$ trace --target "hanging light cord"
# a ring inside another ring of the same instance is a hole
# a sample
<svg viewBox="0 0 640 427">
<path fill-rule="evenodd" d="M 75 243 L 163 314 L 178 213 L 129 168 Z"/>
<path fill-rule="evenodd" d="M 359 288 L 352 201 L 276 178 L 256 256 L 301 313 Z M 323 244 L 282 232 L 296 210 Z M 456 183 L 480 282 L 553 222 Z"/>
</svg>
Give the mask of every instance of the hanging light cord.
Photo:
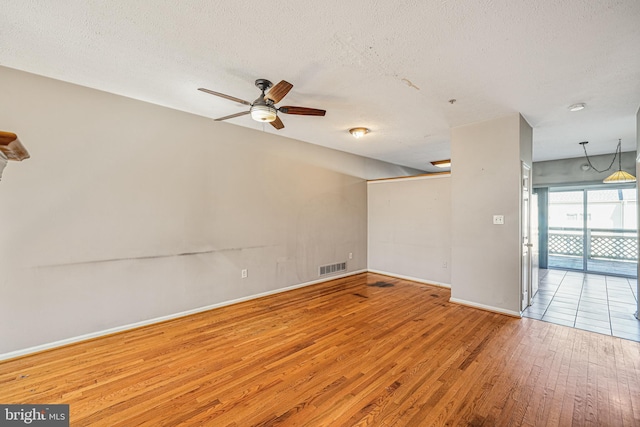
<svg viewBox="0 0 640 427">
<path fill-rule="evenodd" d="M 603 170 L 599 170 L 595 167 L 594 167 L 589 158 L 586 151 L 586 147 L 585 146 L 588 141 L 580 143 L 583 147 L 584 152 L 589 166 L 595 171 L 599 173 L 602 173 L 610 170 L 612 167 L 617 157 L 619 160 L 619 168 L 621 171 L 621 139 L 619 139 L 615 154 L 610 165 L 605 169 Z"/>
</svg>

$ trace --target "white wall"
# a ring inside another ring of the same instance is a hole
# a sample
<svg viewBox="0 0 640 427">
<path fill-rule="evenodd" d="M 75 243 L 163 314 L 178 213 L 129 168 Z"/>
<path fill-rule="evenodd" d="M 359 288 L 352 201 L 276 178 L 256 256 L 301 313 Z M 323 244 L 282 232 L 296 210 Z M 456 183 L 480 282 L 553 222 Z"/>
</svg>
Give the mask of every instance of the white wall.
<svg viewBox="0 0 640 427">
<path fill-rule="evenodd" d="M 482 307 L 519 316 L 521 252 L 520 236 L 521 160 L 530 160 L 532 154 L 524 152 L 531 149 L 532 129 L 518 113 L 484 122 L 453 128 L 451 148 L 452 156 L 451 191 L 452 203 L 452 252 L 451 271 L 452 301 Z M 504 215 L 505 225 L 493 225 L 493 215 Z"/>
<path fill-rule="evenodd" d="M 400 277 L 446 286 L 450 285 L 451 243 L 451 179 L 449 175 L 438 175 L 430 177 L 424 177 L 368 182 L 368 264 L 369 270 Z"/>
<path fill-rule="evenodd" d="M 317 280 L 319 265 L 347 260 L 349 251 L 355 256 L 347 265 L 350 272 L 367 268 L 367 202 L 365 179 L 411 174 L 412 170 L 276 136 L 271 132 L 260 132 L 86 88 L 0 67 L 0 83 L 1 105 L 2 130 L 16 132 L 31 154 L 31 159 L 7 166 L 0 184 L 0 356 L 51 343 Z M 243 267 L 249 270 L 248 279 L 239 279 Z"/>
</svg>

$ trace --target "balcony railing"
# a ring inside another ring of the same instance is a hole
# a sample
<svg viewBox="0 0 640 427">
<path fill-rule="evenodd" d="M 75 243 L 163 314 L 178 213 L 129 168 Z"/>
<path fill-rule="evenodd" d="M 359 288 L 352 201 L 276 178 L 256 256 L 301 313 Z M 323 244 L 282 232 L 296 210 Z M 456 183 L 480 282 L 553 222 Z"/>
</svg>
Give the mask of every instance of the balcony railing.
<svg viewBox="0 0 640 427">
<path fill-rule="evenodd" d="M 549 255 L 583 256 L 586 251 L 588 259 L 624 261 L 638 262 L 637 230 L 619 229 L 605 229 L 589 228 L 584 230 L 580 228 L 549 227 L 549 234 L 548 241 Z"/>
</svg>

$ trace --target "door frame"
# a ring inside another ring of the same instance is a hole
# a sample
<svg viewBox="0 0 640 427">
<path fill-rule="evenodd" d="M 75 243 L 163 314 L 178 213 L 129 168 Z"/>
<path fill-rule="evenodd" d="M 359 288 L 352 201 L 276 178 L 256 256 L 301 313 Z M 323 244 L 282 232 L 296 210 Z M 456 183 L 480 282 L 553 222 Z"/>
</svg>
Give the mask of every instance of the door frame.
<svg viewBox="0 0 640 427">
<path fill-rule="evenodd" d="M 521 254 L 520 277 L 521 311 L 525 310 L 530 304 L 530 295 L 532 275 L 532 265 L 531 252 L 532 252 L 531 233 L 531 167 L 523 161 L 521 161 L 521 191 L 520 208 L 521 212 L 520 225 Z"/>
</svg>

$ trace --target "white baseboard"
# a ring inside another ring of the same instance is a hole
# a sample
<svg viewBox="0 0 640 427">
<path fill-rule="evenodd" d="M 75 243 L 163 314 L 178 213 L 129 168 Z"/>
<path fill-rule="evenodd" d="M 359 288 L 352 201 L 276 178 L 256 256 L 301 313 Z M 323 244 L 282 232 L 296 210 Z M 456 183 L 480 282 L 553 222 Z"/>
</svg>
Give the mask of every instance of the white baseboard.
<svg viewBox="0 0 640 427">
<path fill-rule="evenodd" d="M 69 338 L 6 353 L 0 355 L 0 361 L 15 358 L 79 342 L 145 326 L 195 314 L 217 308 L 251 300 L 296 289 L 334 280 L 345 277 L 367 272 L 365 269 L 332 276 L 283 288 L 278 289 L 218 303 L 168 315 L 116 327 Z"/>
<path fill-rule="evenodd" d="M 410 276 L 396 274 L 379 270 L 369 269 L 368 272 L 392 277 L 422 283 L 435 286 L 447 288 L 451 288 L 450 284 L 438 282 L 437 281 L 427 280 Z"/>
<path fill-rule="evenodd" d="M 452 303 L 458 304 L 480 309 L 487 311 L 508 315 L 514 317 L 521 318 L 521 313 L 510 310 L 500 308 L 486 305 L 464 300 L 451 297 L 449 300 Z"/>
</svg>

